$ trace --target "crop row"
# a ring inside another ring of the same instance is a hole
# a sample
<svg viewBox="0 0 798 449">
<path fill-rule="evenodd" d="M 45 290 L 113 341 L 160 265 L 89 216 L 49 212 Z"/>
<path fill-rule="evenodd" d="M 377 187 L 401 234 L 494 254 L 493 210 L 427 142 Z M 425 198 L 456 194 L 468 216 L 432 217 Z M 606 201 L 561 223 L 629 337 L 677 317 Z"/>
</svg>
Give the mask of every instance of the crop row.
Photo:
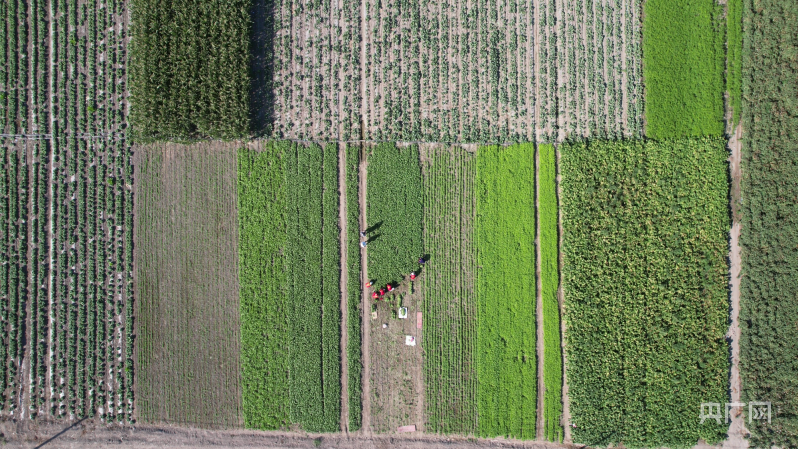
<svg viewBox="0 0 798 449">
<path fill-rule="evenodd" d="M 560 146 L 561 159 L 565 311 L 569 391 L 573 441 L 593 446 L 622 445 L 629 447 L 691 446 L 700 438 L 711 444 L 722 439 L 728 427 L 714 421 L 701 423 L 697 418 L 700 403 L 726 403 L 729 365 L 726 340 L 728 304 L 727 240 L 729 227 L 726 141 L 720 138 L 655 141 L 594 142 Z"/>
<path fill-rule="evenodd" d="M 743 117 L 744 140 L 742 146 L 742 228 L 740 242 L 742 248 L 740 369 L 743 401 L 770 401 L 772 405 L 772 420 L 757 420 L 751 416 L 746 416 L 746 427 L 751 432 L 750 447 L 798 447 L 798 387 L 795 362 L 798 358 L 798 327 L 795 320 L 798 307 L 798 222 L 795 217 L 798 206 L 798 109 L 798 68 L 795 63 L 798 52 L 798 35 L 793 32 L 798 21 L 798 3 L 773 0 L 753 1 L 745 0 L 742 9 L 744 29 L 744 47 L 742 55 Z"/>
<path fill-rule="evenodd" d="M 204 142 L 193 146 L 151 145 L 138 147 L 135 154 L 136 178 L 135 248 L 136 314 L 136 420 L 140 423 L 181 424 L 207 428 L 240 427 L 242 423 L 242 382 L 239 352 L 242 342 L 240 319 L 237 204 L 237 155 L 235 146 Z"/>
<path fill-rule="evenodd" d="M 474 182 L 476 171 L 476 156 L 459 148 L 423 148 L 424 198 L 424 250 L 430 254 L 430 261 L 423 269 L 420 280 L 423 284 L 423 318 L 424 375 L 426 395 L 427 431 L 441 433 L 475 434 L 477 422 L 476 387 L 476 291 L 475 286 L 476 264 L 474 238 L 475 205 Z"/>
<path fill-rule="evenodd" d="M 245 427 L 257 429 L 277 429 L 288 426 L 288 387 L 289 351 L 285 349 L 285 339 L 289 330 L 285 261 L 282 251 L 287 240 L 286 221 L 286 196 L 284 160 L 292 149 L 290 144 L 269 144 L 261 152 L 242 148 L 238 153 L 239 282 L 239 293 L 241 313 L 241 349 L 243 414 Z"/>
<path fill-rule="evenodd" d="M 487 437 L 501 435 L 526 439 L 534 438 L 536 434 L 537 387 L 536 336 L 535 189 L 534 144 L 522 144 L 508 147 L 481 147 L 477 153 L 476 170 L 476 219 L 477 311 L 476 318 L 477 339 L 476 350 L 478 434 Z"/>
<path fill-rule="evenodd" d="M 334 431 L 339 429 L 341 386 L 340 377 L 340 243 L 338 221 L 337 151 L 333 145 L 323 149 L 315 145 L 307 147 L 296 145 L 288 152 L 286 160 L 287 222 L 286 269 L 288 277 L 289 365 L 289 416 L 292 423 L 300 424 L 307 431 Z"/>
<path fill-rule="evenodd" d="M 563 3 L 562 20 L 557 20 L 557 68 L 562 79 L 558 79 L 557 98 L 563 133 L 584 136 L 619 138 L 626 136 L 639 136 L 642 131 L 642 62 L 640 18 L 641 4 L 640 0 L 626 0 L 619 2 L 603 0 L 568 0 Z"/>
<path fill-rule="evenodd" d="M 357 146 L 347 146 L 346 151 L 346 189 L 347 211 L 347 240 L 348 282 L 347 286 L 348 294 L 347 342 L 348 374 L 349 431 L 354 431 L 360 429 L 362 425 L 362 372 L 363 368 L 362 351 L 362 331 L 363 309 L 361 303 L 363 283 L 361 273 L 360 237 L 359 232 L 360 228 L 359 219 L 360 214 L 359 193 L 359 169 L 361 148 Z"/>
<path fill-rule="evenodd" d="M 724 102 L 725 36 L 724 7 L 711 0 L 655 0 L 646 2 L 643 26 L 644 77 L 646 81 L 646 135 L 653 138 L 675 138 L 689 136 L 720 135 L 724 132 Z"/>
<path fill-rule="evenodd" d="M 25 305 L 28 299 L 28 261 L 26 256 L 29 242 L 27 201 L 28 169 L 24 147 L 16 146 L 10 142 L 5 142 L 0 151 L 0 211 L 2 218 L 0 225 L 3 237 L 0 241 L 0 255 L 4 263 L 0 266 L 0 297 L 2 301 L 0 308 L 0 362 L 2 366 L 0 377 L 0 406 L 4 411 L 13 412 L 17 409 L 21 401 L 22 385 L 22 364 L 24 352 L 23 342 L 26 316 Z"/>
<path fill-rule="evenodd" d="M 130 154 L 122 141 L 104 142 L 89 146 L 85 140 L 61 138 L 54 142 L 53 229 L 52 315 L 53 320 L 50 383 L 54 395 L 50 403 L 50 414 L 57 416 L 91 416 L 98 411 L 104 419 L 123 419 L 132 413 L 132 203 Z"/>
<path fill-rule="evenodd" d="M 210 0 L 175 5 L 154 0 L 132 0 L 133 31 L 131 70 L 132 121 L 137 136 L 144 139 L 161 139 L 202 136 L 232 138 L 246 135 L 250 133 L 251 44 L 252 21 L 250 13 L 253 2 L 249 0 L 238 0 L 221 2 Z"/>
<path fill-rule="evenodd" d="M 0 133 L 21 134 L 43 132 L 47 129 L 46 96 L 48 67 L 46 46 L 47 32 L 45 2 L 41 0 L 15 0 L 4 2 L 0 6 L 0 40 L 3 44 L 0 48 L 0 111 Z"/>
<path fill-rule="evenodd" d="M 361 135 L 360 106 L 361 102 L 360 85 L 361 70 L 360 51 L 361 32 L 360 4 L 356 2 L 335 2 L 331 0 L 319 0 L 300 4 L 291 1 L 275 2 L 273 21 L 274 33 L 274 135 L 279 138 L 342 140 L 360 139 Z"/>
<path fill-rule="evenodd" d="M 552 145 L 540 145 L 538 149 L 539 157 L 538 199 L 539 239 L 541 263 L 540 276 L 541 284 L 544 346 L 543 351 L 544 370 L 543 375 L 545 391 L 538 394 L 544 394 L 544 434 L 547 440 L 557 442 L 563 441 L 562 427 L 560 423 L 562 412 L 562 366 L 560 328 L 560 312 L 558 296 L 559 280 L 559 250 L 558 211 L 556 175 L 556 159 L 555 150 Z"/>
</svg>

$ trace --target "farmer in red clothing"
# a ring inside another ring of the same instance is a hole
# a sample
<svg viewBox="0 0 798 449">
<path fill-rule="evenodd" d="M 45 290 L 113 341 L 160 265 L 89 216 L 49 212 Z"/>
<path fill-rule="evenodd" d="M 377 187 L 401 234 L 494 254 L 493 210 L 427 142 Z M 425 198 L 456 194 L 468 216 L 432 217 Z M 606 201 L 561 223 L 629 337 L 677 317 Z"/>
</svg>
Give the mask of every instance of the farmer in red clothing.
<svg viewBox="0 0 798 449">
<path fill-rule="evenodd" d="M 411 272 L 410 277 L 411 281 L 414 281 L 416 277 L 416 273 L 415 272 Z"/>
<path fill-rule="evenodd" d="M 393 289 L 393 286 L 392 288 L 391 284 L 387 284 L 387 289 L 390 293 Z"/>
<path fill-rule="evenodd" d="M 372 295 L 373 300 L 374 299 L 377 299 L 378 297 L 377 291 L 376 293 L 375 291 Z"/>
<path fill-rule="evenodd" d="M 379 290 L 380 296 L 384 296 L 385 292 L 384 288 Z"/>
<path fill-rule="evenodd" d="M 370 288 L 373 284 L 373 282 L 372 281 L 368 281 L 365 285 L 366 288 Z"/>
</svg>

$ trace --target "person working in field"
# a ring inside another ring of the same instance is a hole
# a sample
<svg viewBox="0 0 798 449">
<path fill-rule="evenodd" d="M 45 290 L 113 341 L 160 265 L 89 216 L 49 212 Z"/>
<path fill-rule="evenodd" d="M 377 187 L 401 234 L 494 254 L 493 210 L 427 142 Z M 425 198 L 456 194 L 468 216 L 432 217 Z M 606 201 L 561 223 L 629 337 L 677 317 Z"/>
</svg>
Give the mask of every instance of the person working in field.
<svg viewBox="0 0 798 449">
<path fill-rule="evenodd" d="M 411 272 L 410 277 L 411 281 L 414 281 L 416 277 L 416 273 L 415 272 Z"/>
</svg>

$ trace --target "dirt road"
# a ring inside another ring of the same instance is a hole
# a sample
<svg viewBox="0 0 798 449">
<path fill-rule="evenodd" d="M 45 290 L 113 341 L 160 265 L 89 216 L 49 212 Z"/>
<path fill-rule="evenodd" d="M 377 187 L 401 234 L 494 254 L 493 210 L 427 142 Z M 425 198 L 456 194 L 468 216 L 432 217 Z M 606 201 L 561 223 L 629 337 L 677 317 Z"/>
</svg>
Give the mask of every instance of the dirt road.
<svg viewBox="0 0 798 449">
<path fill-rule="evenodd" d="M 68 429 L 66 424 L 37 423 L 35 428 L 28 428 L 20 424 L 7 421 L 0 423 L 0 430 L 9 442 L 3 447 L 16 448 L 33 448 L 39 446 L 65 448 L 121 448 L 156 449 L 167 448 L 313 448 L 394 449 L 474 449 L 483 447 L 498 448 L 551 449 L 575 449 L 581 446 L 516 440 L 436 436 L 407 433 L 389 436 L 374 436 L 335 434 L 315 434 L 237 430 L 208 430 L 173 427 L 138 426 L 105 426 L 86 421 Z M 53 438 L 47 445 L 42 444 Z M 29 420 L 26 425 L 33 426 Z"/>
</svg>

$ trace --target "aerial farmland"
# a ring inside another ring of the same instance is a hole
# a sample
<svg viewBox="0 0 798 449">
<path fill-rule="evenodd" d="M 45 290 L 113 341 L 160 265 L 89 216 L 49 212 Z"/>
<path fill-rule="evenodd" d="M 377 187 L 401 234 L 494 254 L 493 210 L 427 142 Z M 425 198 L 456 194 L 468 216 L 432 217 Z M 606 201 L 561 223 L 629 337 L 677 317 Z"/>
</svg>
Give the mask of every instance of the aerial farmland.
<svg viewBox="0 0 798 449">
<path fill-rule="evenodd" d="M 798 5 L 788 0 L 225 0 L 3 0 L 0 17 L 0 442 L 15 447 L 248 447 L 798 448 L 798 52 Z"/>
</svg>

